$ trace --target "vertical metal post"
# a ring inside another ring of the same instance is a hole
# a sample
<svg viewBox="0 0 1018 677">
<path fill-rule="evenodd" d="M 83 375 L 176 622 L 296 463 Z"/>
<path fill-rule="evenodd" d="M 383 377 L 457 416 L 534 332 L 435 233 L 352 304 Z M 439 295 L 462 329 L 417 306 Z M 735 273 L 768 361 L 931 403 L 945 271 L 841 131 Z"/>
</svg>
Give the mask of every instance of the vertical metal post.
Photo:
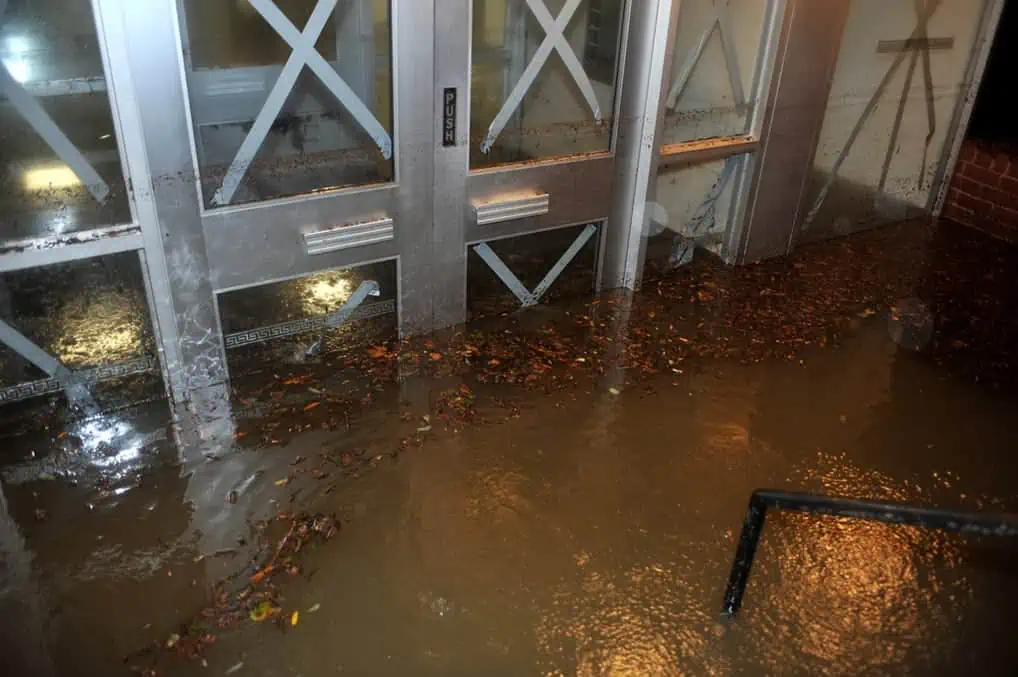
<svg viewBox="0 0 1018 677">
<path fill-rule="evenodd" d="M 393 50 L 396 180 L 400 187 L 394 219 L 399 252 L 400 334 L 404 336 L 429 332 L 435 325 L 433 297 L 442 268 L 433 257 L 435 223 L 438 217 L 432 211 L 435 170 L 435 141 L 441 119 L 435 94 L 435 64 L 436 0 L 393 0 Z"/>
<path fill-rule="evenodd" d="M 723 604 L 723 614 L 731 616 L 738 612 L 750 574 L 756 551 L 765 522 L 767 506 L 755 493 L 751 498 L 741 533 Z"/>
<path fill-rule="evenodd" d="M 29 674 L 50 677 L 58 674 L 49 651 L 45 628 L 47 609 L 39 589 L 33 578 L 31 564 L 32 556 L 18 527 L 10 513 L 3 491 L 0 484 L 0 570 L 5 573 L 0 583 L 7 587 L 0 587 L 0 606 L 8 617 L 17 618 L 17 622 L 5 622 L 0 628 L 0 650 L 4 651 L 5 668 L 16 674 Z"/>
<path fill-rule="evenodd" d="M 108 58 L 108 82 L 144 242 L 161 355 L 174 397 L 180 402 L 189 398 L 192 391 L 224 384 L 227 375 L 222 335 L 211 286 L 193 157 L 182 59 L 176 1 L 154 0 L 143 3 L 126 0 L 93 0 L 104 29 Z"/>
<path fill-rule="evenodd" d="M 761 144 L 756 158 L 757 171 L 741 236 L 741 242 L 733 243 L 731 254 L 734 261 L 745 262 L 785 254 L 791 246 L 800 220 L 816 147 L 822 127 L 835 68 L 851 0 L 787 0 L 776 54 L 777 62 L 761 126 Z"/>
<path fill-rule="evenodd" d="M 644 228 L 647 198 L 657 171 L 659 132 L 663 121 L 665 103 L 663 91 L 670 74 L 680 0 L 631 0 L 629 28 L 617 126 L 614 205 L 606 225 L 604 266 L 602 275 L 604 288 L 626 287 L 634 290 L 638 287 L 642 271 L 643 253 L 646 243 Z"/>
<path fill-rule="evenodd" d="M 749 135 L 760 140 L 762 135 L 764 122 L 773 89 L 772 85 L 780 52 L 784 45 L 784 27 L 788 6 L 794 0 L 770 0 L 764 23 L 763 34 L 753 79 L 750 105 L 752 109 L 748 126 Z M 734 189 L 731 210 L 731 215 L 721 254 L 724 261 L 730 264 L 739 263 L 742 246 L 748 227 L 748 210 L 758 176 L 759 159 L 757 154 L 747 154 L 742 157 L 737 170 L 737 185 Z"/>
<path fill-rule="evenodd" d="M 442 327 L 463 323 L 466 318 L 466 274 L 467 256 L 465 234 L 468 215 L 467 198 L 467 179 L 469 158 L 470 82 L 472 55 L 472 0 L 434 0 L 435 24 L 435 70 L 433 78 L 436 105 L 434 109 L 434 138 L 441 138 L 443 121 L 442 108 L 442 95 L 448 89 L 456 90 L 456 145 L 434 144 L 434 264 L 432 270 L 435 326 Z"/>
</svg>

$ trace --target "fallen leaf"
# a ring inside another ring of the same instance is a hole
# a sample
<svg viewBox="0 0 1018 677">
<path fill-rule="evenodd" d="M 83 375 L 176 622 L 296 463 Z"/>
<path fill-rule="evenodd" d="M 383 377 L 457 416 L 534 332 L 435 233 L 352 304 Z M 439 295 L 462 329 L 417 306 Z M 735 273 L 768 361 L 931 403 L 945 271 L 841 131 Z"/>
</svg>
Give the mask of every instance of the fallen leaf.
<svg viewBox="0 0 1018 677">
<path fill-rule="evenodd" d="M 321 608 L 321 604 L 320 603 L 316 603 L 310 607 L 307 611 L 307 613 L 313 613 L 317 611 Z"/>
<path fill-rule="evenodd" d="M 316 401 L 310 403 L 304 407 L 304 412 L 310 411 L 321 405 L 321 401 Z"/>
<path fill-rule="evenodd" d="M 262 622 L 279 612 L 280 609 L 273 607 L 269 601 L 264 600 L 249 611 L 249 616 L 252 621 L 258 622 Z"/>
<path fill-rule="evenodd" d="M 274 566 L 270 565 L 257 572 L 250 577 L 250 581 L 255 584 L 260 583 L 268 575 L 273 571 L 273 567 Z"/>
<path fill-rule="evenodd" d="M 609 389 L 609 392 L 613 395 L 619 395 L 620 391 L 616 388 L 613 387 Z"/>
<path fill-rule="evenodd" d="M 274 483 L 275 485 L 280 487 L 285 486 L 290 482 L 290 478 L 285 478 L 277 480 Z"/>
<path fill-rule="evenodd" d="M 388 350 L 383 346 L 372 346 L 367 349 L 368 356 L 374 359 L 382 359 L 388 356 Z"/>
<path fill-rule="evenodd" d="M 299 611 L 295 611 L 291 614 L 290 621 L 291 626 L 297 626 L 299 619 Z"/>
<path fill-rule="evenodd" d="M 443 357 L 441 353 L 435 352 L 431 352 L 429 355 L 430 360 L 435 361 L 441 360 L 442 358 Z"/>
</svg>

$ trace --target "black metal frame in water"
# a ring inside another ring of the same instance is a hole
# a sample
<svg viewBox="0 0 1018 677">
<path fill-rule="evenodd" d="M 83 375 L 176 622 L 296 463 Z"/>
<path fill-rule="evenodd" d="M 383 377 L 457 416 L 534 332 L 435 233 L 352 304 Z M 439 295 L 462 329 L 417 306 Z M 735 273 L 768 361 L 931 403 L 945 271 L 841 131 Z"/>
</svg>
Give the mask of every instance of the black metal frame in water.
<svg viewBox="0 0 1018 677">
<path fill-rule="evenodd" d="M 722 613 L 726 616 L 733 616 L 739 611 L 768 509 L 773 508 L 790 511 L 869 520 L 959 532 L 965 534 L 1011 537 L 1018 537 L 1018 516 L 972 513 L 920 507 L 908 504 L 871 501 L 773 490 L 757 490 L 751 496 L 724 598 Z"/>
</svg>

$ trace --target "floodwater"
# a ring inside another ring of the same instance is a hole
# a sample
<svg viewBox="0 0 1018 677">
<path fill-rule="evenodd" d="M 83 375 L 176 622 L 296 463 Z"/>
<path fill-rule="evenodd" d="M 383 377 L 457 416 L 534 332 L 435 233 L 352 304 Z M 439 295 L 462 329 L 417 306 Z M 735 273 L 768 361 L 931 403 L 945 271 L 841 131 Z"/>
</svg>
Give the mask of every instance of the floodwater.
<svg viewBox="0 0 1018 677">
<path fill-rule="evenodd" d="M 0 516 L 0 642 L 7 674 L 30 675 L 405 675 L 870 675 L 1011 674 L 1018 661 L 1018 544 L 852 520 L 776 513 L 769 517 L 741 613 L 723 622 L 720 604 L 749 494 L 768 487 L 990 512 L 1018 512 L 1013 426 L 1016 407 L 1014 249 L 967 232 L 913 223 L 805 248 L 789 260 L 733 270 L 702 261 L 645 287 L 631 304 L 620 298 L 580 301 L 487 320 L 420 344 L 355 347 L 303 363 L 270 362 L 235 382 L 229 410 L 201 423 L 171 425 L 165 402 L 149 402 L 93 422 L 50 418 L 4 439 Z M 340 529 L 326 540 L 317 527 L 334 514 Z"/>
</svg>

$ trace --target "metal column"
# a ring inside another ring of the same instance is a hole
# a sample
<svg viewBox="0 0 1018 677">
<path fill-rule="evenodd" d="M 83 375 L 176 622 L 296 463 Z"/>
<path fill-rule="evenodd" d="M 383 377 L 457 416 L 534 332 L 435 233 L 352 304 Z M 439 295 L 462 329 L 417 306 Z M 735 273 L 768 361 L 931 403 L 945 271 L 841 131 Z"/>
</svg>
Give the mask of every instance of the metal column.
<svg viewBox="0 0 1018 677">
<path fill-rule="evenodd" d="M 153 312 L 165 373 L 169 374 L 169 387 L 176 401 L 189 400 L 193 391 L 223 385 L 227 377 L 221 330 L 210 280 L 192 147 L 187 98 L 184 87 L 177 6 L 175 0 L 153 0 L 143 3 L 126 0 L 93 0 L 108 48 L 108 77 L 111 94 L 144 241 L 149 280 L 155 305 Z"/>
<path fill-rule="evenodd" d="M 823 124 L 831 85 L 851 0 L 787 0 L 771 91 L 764 114 L 755 185 L 750 196 L 741 242 L 733 243 L 732 260 L 739 263 L 785 254 L 791 248 L 810 174 L 815 150 Z"/>
<path fill-rule="evenodd" d="M 618 115 L 614 206 L 606 228 L 604 261 L 602 271 L 602 286 L 607 289 L 622 287 L 633 289 L 638 286 L 645 242 L 644 228 L 648 191 L 657 174 L 658 150 L 658 135 L 664 115 L 665 102 L 664 89 L 673 55 L 679 0 L 632 0 L 629 9 L 631 13 L 623 69 L 622 97 Z"/>
<path fill-rule="evenodd" d="M 434 139 L 442 139 L 444 94 L 449 90 L 456 91 L 456 144 L 450 147 L 436 142 L 434 149 L 434 241 L 433 246 L 434 264 L 430 274 L 434 299 L 434 327 L 444 327 L 463 323 L 466 318 L 466 231 L 468 214 L 467 183 L 469 151 L 472 14 L 473 0 L 434 0 L 434 10 L 436 37 L 433 81 L 434 91 Z"/>
</svg>

